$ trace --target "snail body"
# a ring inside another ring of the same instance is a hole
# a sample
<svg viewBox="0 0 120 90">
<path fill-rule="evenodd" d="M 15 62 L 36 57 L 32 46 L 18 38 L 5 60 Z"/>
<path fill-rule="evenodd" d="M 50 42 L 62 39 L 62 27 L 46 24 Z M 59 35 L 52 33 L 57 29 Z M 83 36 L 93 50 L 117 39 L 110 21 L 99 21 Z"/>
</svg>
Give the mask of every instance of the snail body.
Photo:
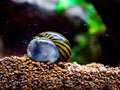
<svg viewBox="0 0 120 90">
<path fill-rule="evenodd" d="M 37 61 L 44 61 L 42 62 L 50 61 L 52 63 L 56 62 L 57 60 L 62 61 L 68 61 L 71 55 L 71 50 L 69 41 L 62 35 L 58 33 L 49 31 L 40 33 L 36 36 L 35 37 L 33 40 L 32 39 L 28 45 L 27 52 L 27 53 L 29 57 Z"/>
</svg>

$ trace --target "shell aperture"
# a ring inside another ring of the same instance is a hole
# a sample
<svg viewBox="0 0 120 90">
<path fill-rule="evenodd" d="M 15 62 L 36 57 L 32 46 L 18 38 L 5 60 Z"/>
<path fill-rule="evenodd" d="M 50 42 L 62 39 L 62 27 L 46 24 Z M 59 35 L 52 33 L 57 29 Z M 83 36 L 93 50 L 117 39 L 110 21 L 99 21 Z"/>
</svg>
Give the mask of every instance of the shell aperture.
<svg viewBox="0 0 120 90">
<path fill-rule="evenodd" d="M 44 61 L 42 62 L 50 61 L 52 63 L 56 61 L 59 57 L 59 52 L 55 44 L 51 41 L 47 39 L 33 39 L 29 44 L 27 50 L 27 52 L 28 56 L 36 61 Z"/>
</svg>

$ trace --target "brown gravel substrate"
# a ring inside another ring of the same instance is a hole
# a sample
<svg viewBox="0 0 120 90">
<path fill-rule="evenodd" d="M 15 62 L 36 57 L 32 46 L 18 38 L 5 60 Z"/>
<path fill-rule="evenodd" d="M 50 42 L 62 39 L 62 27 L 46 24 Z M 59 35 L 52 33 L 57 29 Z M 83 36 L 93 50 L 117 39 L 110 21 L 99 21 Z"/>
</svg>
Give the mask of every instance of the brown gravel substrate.
<svg viewBox="0 0 120 90">
<path fill-rule="evenodd" d="M 0 59 L 0 90 L 7 90 L 5 89 L 12 90 L 44 90 L 48 89 L 61 90 L 101 90 L 120 90 L 120 67 L 113 67 L 105 66 L 102 64 L 97 63 L 93 63 L 85 65 L 80 65 L 76 63 L 70 64 L 72 63 L 60 62 L 57 64 L 51 64 L 50 62 L 44 63 L 36 62 L 30 59 L 26 56 L 20 57 L 12 56 L 10 57 L 6 57 L 2 59 Z"/>
</svg>

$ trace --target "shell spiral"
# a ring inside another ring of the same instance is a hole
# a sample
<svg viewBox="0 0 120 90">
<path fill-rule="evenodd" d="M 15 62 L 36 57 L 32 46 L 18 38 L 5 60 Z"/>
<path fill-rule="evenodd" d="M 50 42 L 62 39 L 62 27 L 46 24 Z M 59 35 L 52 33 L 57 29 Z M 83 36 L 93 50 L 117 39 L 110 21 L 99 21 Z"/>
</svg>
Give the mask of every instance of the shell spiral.
<svg viewBox="0 0 120 90">
<path fill-rule="evenodd" d="M 27 52 L 28 56 L 37 61 L 48 61 L 53 62 L 51 63 L 58 61 L 56 60 L 63 61 L 68 61 L 71 55 L 71 49 L 69 41 L 61 34 L 56 32 L 48 31 L 46 32 L 39 33 L 36 37 L 35 35 L 35 37 L 29 44 L 27 50 Z M 47 53 L 49 54 L 46 54 Z"/>
</svg>

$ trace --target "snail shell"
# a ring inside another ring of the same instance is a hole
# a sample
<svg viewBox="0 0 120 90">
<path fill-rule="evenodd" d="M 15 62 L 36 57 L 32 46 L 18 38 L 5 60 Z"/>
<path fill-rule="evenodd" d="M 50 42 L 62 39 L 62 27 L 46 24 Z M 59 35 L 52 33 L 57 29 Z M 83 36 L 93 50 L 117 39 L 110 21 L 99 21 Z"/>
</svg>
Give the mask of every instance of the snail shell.
<svg viewBox="0 0 120 90">
<path fill-rule="evenodd" d="M 33 40 L 32 39 L 28 45 L 27 49 L 27 53 L 29 57 L 37 61 L 44 61 L 42 62 L 50 61 L 52 63 L 56 62 L 58 60 L 62 61 L 66 61 L 69 60 L 69 59 L 71 55 L 71 50 L 69 41 L 62 35 L 58 33 L 49 31 L 45 32 L 39 33 Z"/>
</svg>

